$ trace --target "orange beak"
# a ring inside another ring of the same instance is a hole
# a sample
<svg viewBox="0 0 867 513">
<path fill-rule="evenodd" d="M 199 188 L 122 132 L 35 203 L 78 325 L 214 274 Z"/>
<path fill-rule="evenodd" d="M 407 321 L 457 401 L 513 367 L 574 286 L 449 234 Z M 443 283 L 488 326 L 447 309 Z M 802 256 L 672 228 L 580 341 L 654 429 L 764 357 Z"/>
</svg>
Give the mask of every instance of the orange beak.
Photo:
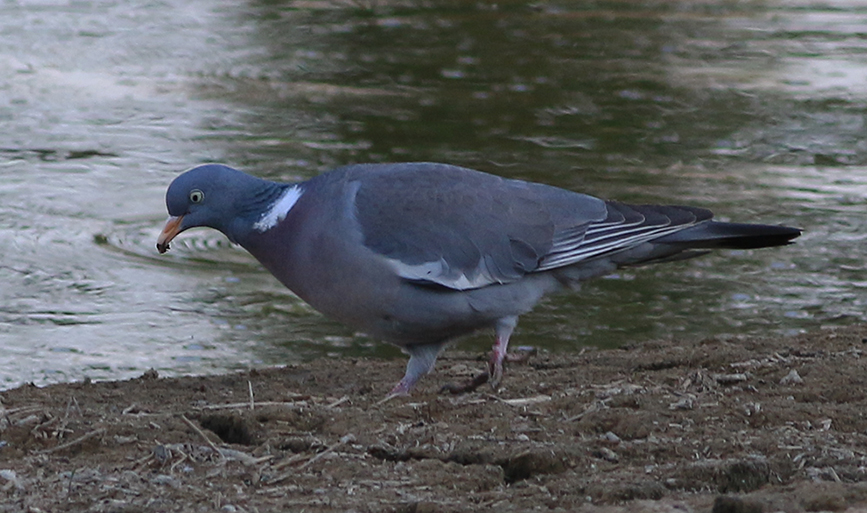
<svg viewBox="0 0 867 513">
<path fill-rule="evenodd" d="M 156 246 L 157 250 L 161 254 L 165 253 L 169 248 L 169 244 L 180 231 L 181 222 L 184 216 L 171 216 L 167 221 L 161 233 L 158 238 Z"/>
</svg>

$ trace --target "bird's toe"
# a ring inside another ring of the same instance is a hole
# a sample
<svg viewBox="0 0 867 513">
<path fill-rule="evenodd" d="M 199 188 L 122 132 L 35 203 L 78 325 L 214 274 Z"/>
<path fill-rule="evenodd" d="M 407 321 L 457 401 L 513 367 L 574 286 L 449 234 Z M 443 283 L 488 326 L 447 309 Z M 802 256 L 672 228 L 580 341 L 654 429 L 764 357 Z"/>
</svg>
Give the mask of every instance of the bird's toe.
<svg viewBox="0 0 867 513">
<path fill-rule="evenodd" d="M 464 383 L 447 383 L 440 388 L 440 393 L 448 393 L 456 395 L 473 392 L 485 383 L 489 381 L 490 376 L 488 371 L 485 371 L 472 379 Z"/>
</svg>

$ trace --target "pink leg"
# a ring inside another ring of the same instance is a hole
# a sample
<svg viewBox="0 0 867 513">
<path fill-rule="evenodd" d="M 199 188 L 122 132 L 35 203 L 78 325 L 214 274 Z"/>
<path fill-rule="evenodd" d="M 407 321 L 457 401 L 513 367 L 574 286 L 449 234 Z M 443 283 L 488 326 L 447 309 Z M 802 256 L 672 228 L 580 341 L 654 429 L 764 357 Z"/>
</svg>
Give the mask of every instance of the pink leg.
<svg viewBox="0 0 867 513">
<path fill-rule="evenodd" d="M 503 362 L 507 355 L 509 340 L 512 333 L 517 323 L 517 317 L 508 317 L 498 320 L 495 328 L 496 332 L 496 337 L 489 363 L 489 382 L 494 389 L 497 389 L 502 379 L 503 371 Z"/>
<path fill-rule="evenodd" d="M 403 349 L 411 356 L 404 376 L 386 397 L 383 402 L 395 397 L 408 395 L 419 379 L 432 370 L 437 358 L 443 347 L 443 344 L 428 344 L 430 345 L 408 346 Z"/>
<path fill-rule="evenodd" d="M 449 384 L 445 385 L 441 388 L 441 392 L 449 392 L 453 394 L 460 394 L 474 391 L 485 382 L 489 382 L 495 390 L 502 380 L 503 372 L 503 360 L 521 360 L 522 358 L 513 358 L 508 353 L 508 346 L 510 337 L 517 323 L 517 317 L 506 317 L 498 320 L 495 326 L 496 336 L 488 366 L 488 370 L 477 376 L 469 382 L 461 385 L 453 384 Z"/>
</svg>

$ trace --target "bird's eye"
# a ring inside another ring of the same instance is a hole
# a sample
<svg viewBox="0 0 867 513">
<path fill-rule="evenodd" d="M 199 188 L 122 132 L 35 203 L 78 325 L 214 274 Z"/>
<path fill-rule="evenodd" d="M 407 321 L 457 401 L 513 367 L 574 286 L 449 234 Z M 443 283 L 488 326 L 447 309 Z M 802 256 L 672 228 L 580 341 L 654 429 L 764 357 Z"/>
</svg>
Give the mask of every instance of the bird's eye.
<svg viewBox="0 0 867 513">
<path fill-rule="evenodd" d="M 203 201 L 204 197 L 204 193 L 200 190 L 199 189 L 195 189 L 190 192 L 189 197 L 190 202 L 195 203 L 200 203 Z"/>
</svg>

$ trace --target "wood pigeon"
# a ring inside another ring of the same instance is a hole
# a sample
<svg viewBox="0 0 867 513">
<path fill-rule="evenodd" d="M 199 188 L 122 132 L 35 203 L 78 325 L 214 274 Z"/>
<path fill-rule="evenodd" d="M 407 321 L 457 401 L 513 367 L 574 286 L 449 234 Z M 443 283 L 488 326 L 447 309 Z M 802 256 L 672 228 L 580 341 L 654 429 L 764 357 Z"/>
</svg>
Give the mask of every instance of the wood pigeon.
<svg viewBox="0 0 867 513">
<path fill-rule="evenodd" d="M 448 341 L 481 328 L 494 327 L 496 337 L 486 376 L 495 389 L 500 384 L 510 336 L 520 315 L 529 311 L 546 295 L 564 288 L 576 289 L 581 281 L 610 273 L 619 267 L 690 258 L 717 248 L 743 249 L 785 245 L 802 233 L 793 227 L 714 222 L 710 210 L 687 206 L 626 205 L 542 184 L 505 178 L 464 168 L 439 163 L 351 164 L 300 183 L 286 184 L 267 181 L 220 164 L 200 165 L 178 176 L 169 187 L 165 198 L 170 217 L 158 239 L 157 249 L 164 254 L 174 236 L 192 227 L 211 227 L 246 249 L 283 284 L 321 313 L 402 348 L 410 357 L 405 374 L 388 396 L 407 395 L 420 378 L 430 371 Z"/>
</svg>

